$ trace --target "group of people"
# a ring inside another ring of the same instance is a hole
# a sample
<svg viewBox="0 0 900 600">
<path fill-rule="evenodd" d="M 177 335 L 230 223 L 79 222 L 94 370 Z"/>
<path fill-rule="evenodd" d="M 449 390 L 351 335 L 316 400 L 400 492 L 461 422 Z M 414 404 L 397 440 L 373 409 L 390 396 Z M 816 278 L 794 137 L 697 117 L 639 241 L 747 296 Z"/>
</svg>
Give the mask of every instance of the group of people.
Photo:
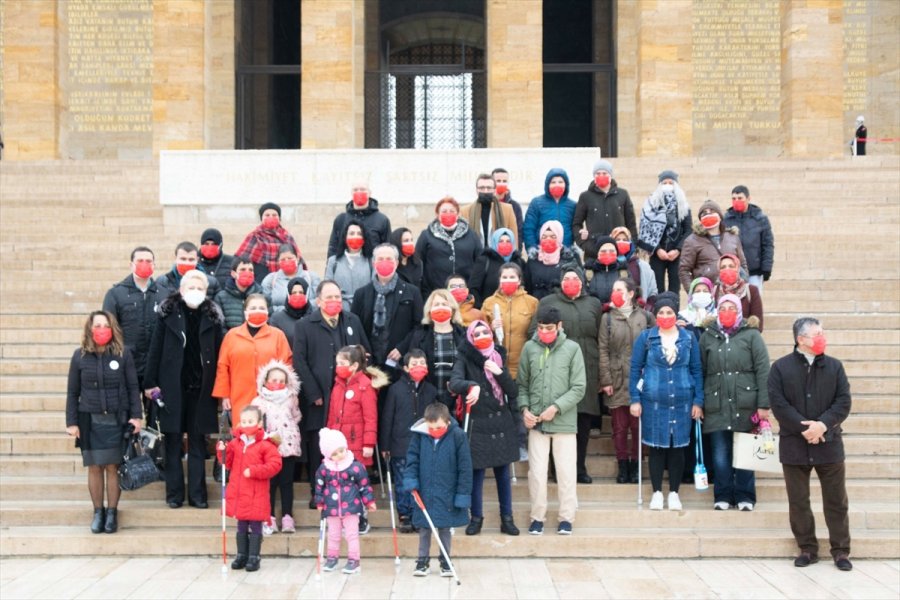
<svg viewBox="0 0 900 600">
<path fill-rule="evenodd" d="M 716 510 L 753 510 L 756 500 L 753 472 L 732 468 L 732 433 L 749 431 L 772 410 L 780 424 L 793 531 L 810 562 L 817 552 L 807 493 L 811 465 L 843 491 L 840 422 L 849 414 L 849 389 L 840 362 L 826 356 L 822 327 L 812 318 L 795 324 L 795 351 L 771 367 L 763 337 L 762 283 L 772 274 L 774 244 L 770 223 L 742 185 L 734 188 L 728 212 L 707 199 L 694 222 L 677 173 L 663 170 L 638 219 L 627 191 L 616 184 L 609 160 L 594 163 L 592 182 L 575 203 L 566 171 L 550 169 L 543 194 L 533 199 L 524 213 L 509 191 L 509 173 L 502 168 L 476 178 L 477 200 L 463 207 L 451 196 L 437 201 L 434 220 L 416 237 L 408 228 L 393 229 L 365 184 L 353 184 L 351 201 L 334 220 L 324 278 L 310 271 L 293 236 L 283 227 L 279 205 L 262 204 L 259 224 L 229 257 L 218 229 L 203 231 L 199 247 L 186 241 L 177 245 L 172 269 L 155 278 L 155 254 L 145 245 L 131 253 L 131 273 L 107 292 L 102 309 L 91 313 L 70 367 L 66 424 L 82 450 L 95 511 L 91 531 L 113 533 L 117 528 L 116 465 L 120 462 L 122 427 L 157 426 L 164 438 L 166 503 L 208 508 L 205 467 L 220 411 L 230 411 L 233 440 L 216 448 L 230 474 L 226 508 L 238 520 L 236 568 L 259 569 L 262 536 L 294 531 L 293 490 L 304 469 L 310 487 L 309 508 L 321 510 L 329 528 L 326 570 L 334 570 L 342 531 L 349 545 L 345 574 L 359 571 L 359 535 L 369 532 L 367 513 L 376 509 L 371 486 L 383 464 L 395 484 L 400 531 L 421 536 L 416 575 L 428 574 L 431 531 L 413 492 L 421 496 L 447 554 L 441 556 L 441 574 L 449 576 L 450 528 L 465 526 L 465 535 L 479 535 L 484 524 L 483 487 L 488 468 L 495 476 L 501 533 L 519 536 L 512 512 L 511 464 L 529 460 L 530 534 L 542 535 L 547 513 L 548 477 L 556 478 L 559 504 L 557 534 L 571 535 L 577 507 L 577 484 L 591 484 L 586 458 L 592 429 L 609 413 L 620 484 L 637 483 L 639 443 L 648 446 L 653 510 L 682 510 L 678 485 L 694 468 L 693 439 L 710 443 Z M 826 504 L 830 528 L 846 517 L 846 494 Z M 831 537 L 835 559 L 849 555 L 849 532 Z M 669 470 L 669 498 L 663 496 L 662 479 Z M 276 520 L 276 495 L 281 491 L 281 521 Z M 702 419 L 702 441 L 691 423 Z M 683 309 L 678 292 L 689 292 Z"/>
</svg>

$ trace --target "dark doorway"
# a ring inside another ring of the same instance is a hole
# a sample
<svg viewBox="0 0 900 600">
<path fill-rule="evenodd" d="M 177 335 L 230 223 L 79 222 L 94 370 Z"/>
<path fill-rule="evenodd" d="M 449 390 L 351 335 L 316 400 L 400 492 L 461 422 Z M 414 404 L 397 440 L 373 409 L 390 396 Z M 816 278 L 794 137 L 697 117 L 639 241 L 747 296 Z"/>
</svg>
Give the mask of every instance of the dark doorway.
<svg viewBox="0 0 900 600">
<path fill-rule="evenodd" d="M 240 149 L 292 149 L 300 147 L 301 132 L 300 91 L 301 82 L 300 29 L 300 0 L 235 0 L 236 36 L 235 48 L 236 84 L 236 146 Z"/>
</svg>

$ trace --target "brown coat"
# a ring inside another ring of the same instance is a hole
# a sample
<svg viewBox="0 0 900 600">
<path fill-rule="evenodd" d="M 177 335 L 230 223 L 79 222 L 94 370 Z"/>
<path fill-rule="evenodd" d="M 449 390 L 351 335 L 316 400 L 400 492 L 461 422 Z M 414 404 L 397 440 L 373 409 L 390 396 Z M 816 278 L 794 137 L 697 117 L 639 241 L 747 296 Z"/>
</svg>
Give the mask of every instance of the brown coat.
<svg viewBox="0 0 900 600">
<path fill-rule="evenodd" d="M 613 386 L 613 396 L 604 395 L 604 401 L 609 408 L 621 407 L 630 405 L 629 383 L 632 348 L 634 342 L 645 329 L 655 326 L 655 319 L 651 313 L 636 307 L 627 318 L 620 310 L 615 308 L 602 315 L 599 333 L 599 387 Z"/>
<path fill-rule="evenodd" d="M 475 307 L 475 302 L 474 298 L 471 294 L 464 302 L 459 305 L 460 316 L 461 316 L 464 326 L 467 327 L 476 320 L 480 320 L 487 321 L 483 312 Z"/>
<path fill-rule="evenodd" d="M 498 306 L 503 324 L 504 339 L 502 344 L 508 351 L 507 366 L 513 379 L 517 376 L 519 360 L 522 348 L 528 339 L 528 330 L 538 307 L 539 301 L 520 287 L 511 297 L 504 294 L 499 290 L 484 300 L 482 310 L 489 323 L 493 321 L 494 306 Z"/>
<path fill-rule="evenodd" d="M 707 277 L 713 282 L 718 281 L 718 265 L 720 257 L 724 254 L 734 254 L 739 258 L 742 270 L 747 271 L 747 262 L 744 255 L 738 228 L 732 227 L 725 229 L 721 236 L 720 247 L 716 248 L 709 236 L 708 231 L 700 225 L 696 223 L 693 233 L 686 239 L 681 249 L 679 265 L 679 279 L 684 289 L 690 289 L 691 282 L 698 277 Z"/>
<path fill-rule="evenodd" d="M 518 228 L 514 210 L 510 203 L 500 202 L 495 199 L 491 202 L 492 210 L 489 235 L 501 228 L 507 228 L 514 232 L 514 238 L 517 238 L 517 234 Z M 482 236 L 481 215 L 480 209 L 481 205 L 476 201 L 475 203 L 468 205 L 462 207 L 460 212 L 462 217 L 468 222 L 469 226 L 482 240 L 482 244 L 486 247 L 490 245 L 490 239 L 485 240 Z M 513 239 L 513 248 L 517 248 L 519 244 L 518 239 Z"/>
</svg>

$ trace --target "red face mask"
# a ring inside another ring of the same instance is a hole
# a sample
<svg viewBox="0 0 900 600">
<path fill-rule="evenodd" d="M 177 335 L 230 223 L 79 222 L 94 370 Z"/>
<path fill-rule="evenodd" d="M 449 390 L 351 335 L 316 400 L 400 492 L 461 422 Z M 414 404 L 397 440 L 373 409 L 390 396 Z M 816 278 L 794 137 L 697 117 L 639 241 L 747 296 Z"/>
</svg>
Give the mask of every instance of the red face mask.
<svg viewBox="0 0 900 600">
<path fill-rule="evenodd" d="M 558 330 L 550 331 L 538 330 L 538 337 L 541 342 L 547 345 L 553 344 L 557 338 L 558 334 Z"/>
<path fill-rule="evenodd" d="M 577 297 L 580 293 L 582 288 L 582 284 L 580 280 L 574 279 L 569 279 L 562 282 L 561 287 L 562 290 L 565 295 L 571 298 Z"/>
<path fill-rule="evenodd" d="M 324 302 L 324 306 L 322 309 L 323 313 L 328 316 L 334 318 L 342 312 L 342 301 L 338 300 L 329 300 Z"/>
<path fill-rule="evenodd" d="M 305 294 L 293 294 L 288 297 L 288 303 L 292 308 L 296 309 L 300 309 L 304 308 L 307 304 L 308 300 Z"/>
<path fill-rule="evenodd" d="M 565 191 L 565 185 L 557 183 L 558 184 L 551 184 L 549 187 L 549 192 L 550 196 L 554 198 L 554 200 L 558 200 L 564 195 Z"/>
<path fill-rule="evenodd" d="M 497 249 L 498 254 L 504 257 L 511 255 L 513 251 L 513 246 L 511 242 L 498 242 Z"/>
<path fill-rule="evenodd" d="M 542 239 L 540 243 L 541 250 L 546 254 L 551 254 L 555 252 L 558 248 L 558 244 L 556 240 L 547 238 L 549 239 Z"/>
<path fill-rule="evenodd" d="M 632 245 L 630 241 L 617 241 L 616 244 L 617 251 L 620 255 L 624 255 L 628 254 L 631 250 Z"/>
<path fill-rule="evenodd" d="M 700 218 L 701 225 L 707 229 L 714 229 L 719 225 L 721 220 L 718 214 L 712 213 L 714 214 L 708 214 Z"/>
<path fill-rule="evenodd" d="M 610 185 L 611 177 L 607 174 L 598 174 L 594 176 L 594 181 L 597 187 L 601 188 L 605 188 Z"/>
<path fill-rule="evenodd" d="M 393 275 L 395 271 L 395 266 L 393 262 L 389 261 L 379 261 L 375 263 L 375 269 L 379 276 L 387 278 Z"/>
<path fill-rule="evenodd" d="M 351 250 L 356 251 L 362 248 L 364 244 L 364 238 L 358 237 L 348 238 L 347 237 L 346 242 L 347 247 Z"/>
<path fill-rule="evenodd" d="M 443 323 L 449 321 L 452 315 L 452 309 L 445 307 L 436 307 L 431 309 L 430 315 L 433 321 L 439 323 Z"/>
<path fill-rule="evenodd" d="M 141 262 L 135 263 L 135 275 L 140 278 L 145 279 L 151 277 L 154 271 L 153 263 Z"/>
<path fill-rule="evenodd" d="M 675 326 L 676 320 L 676 315 L 664 317 L 657 317 L 656 322 L 660 329 L 666 330 L 670 329 Z"/>
<path fill-rule="evenodd" d="M 614 290 L 611 295 L 611 301 L 614 306 L 620 309 L 625 303 L 625 297 L 624 293 L 620 290 Z"/>
<path fill-rule="evenodd" d="M 827 341 L 824 335 L 818 335 L 813 338 L 812 349 L 813 354 L 818 355 L 824 354 L 827 346 Z"/>
<path fill-rule="evenodd" d="M 617 262 L 617 255 L 613 253 L 598 253 L 598 262 L 603 265 L 609 266 Z"/>
<path fill-rule="evenodd" d="M 504 196 L 508 191 L 508 189 L 509 189 L 507 184 L 497 184 L 496 187 L 495 191 L 497 196 L 500 197 Z"/>
<path fill-rule="evenodd" d="M 362 191 L 354 191 L 352 197 L 353 204 L 357 207 L 364 207 L 368 205 L 369 199 L 368 192 Z"/>
<path fill-rule="evenodd" d="M 279 266 L 282 271 L 287 275 L 292 275 L 297 272 L 298 266 L 298 262 L 296 259 L 286 258 L 279 261 Z"/>
<path fill-rule="evenodd" d="M 109 343 L 113 336 L 112 331 L 110 327 L 103 327 L 99 328 L 92 328 L 92 338 L 98 346 L 104 346 Z"/>
<path fill-rule="evenodd" d="M 278 391 L 286 388 L 286 382 L 282 382 L 270 381 L 265 383 L 265 388 L 271 391 Z"/>
<path fill-rule="evenodd" d="M 347 365 L 337 365 L 335 368 L 335 372 L 337 376 L 345 380 L 349 378 L 353 373 L 351 367 Z"/>
<path fill-rule="evenodd" d="M 454 227 L 457 223 L 458 219 L 458 215 L 451 213 L 440 213 L 439 220 L 442 226 L 446 228 L 450 228 Z"/>
<path fill-rule="evenodd" d="M 264 229 L 274 230 L 279 227 L 280 222 L 280 218 L 276 216 L 271 216 L 263 218 L 262 222 Z"/>
<path fill-rule="evenodd" d="M 253 271 L 242 271 L 237 275 L 236 283 L 240 286 L 244 288 L 248 288 L 254 283 L 255 277 Z"/>
<path fill-rule="evenodd" d="M 415 252 L 415 246 L 412 242 L 408 242 L 401 245 L 401 251 L 403 255 L 408 257 L 412 256 Z"/>
<path fill-rule="evenodd" d="M 449 291 L 458 304 L 462 304 L 468 297 L 470 291 L 466 288 L 455 288 Z"/>
<path fill-rule="evenodd" d="M 442 427 L 434 428 L 429 428 L 428 432 L 430 436 L 434 439 L 440 439 L 444 436 L 447 431 L 448 427 L 446 425 Z"/>
<path fill-rule="evenodd" d="M 735 211 L 740 212 L 745 212 L 748 208 L 748 202 L 744 199 L 732 199 L 732 206 Z"/>
<path fill-rule="evenodd" d="M 500 289 L 502 293 L 508 296 L 512 296 L 518 289 L 520 284 L 514 281 L 504 281 L 500 283 Z"/>
<path fill-rule="evenodd" d="M 480 337 L 474 339 L 473 343 L 474 347 L 480 350 L 484 350 L 491 347 L 493 344 L 493 339 L 490 337 Z"/>
<path fill-rule="evenodd" d="M 721 269 L 719 273 L 719 277 L 722 282 L 727 285 L 734 285 L 738 281 L 739 275 L 738 270 L 733 268 L 727 268 L 725 269 Z"/>
<path fill-rule="evenodd" d="M 188 272 L 188 271 L 193 270 L 196 266 L 195 264 L 185 263 L 176 263 L 176 269 L 180 276 L 182 276 Z"/>
<path fill-rule="evenodd" d="M 725 328 L 729 328 L 733 327 L 736 322 L 737 318 L 737 311 L 725 311 L 718 313 L 718 319 L 720 324 Z"/>
<path fill-rule="evenodd" d="M 219 256 L 220 250 L 220 246 L 213 244 L 205 244 L 200 246 L 200 254 L 208 260 L 212 260 Z"/>
<path fill-rule="evenodd" d="M 247 436 L 248 438 L 252 438 L 256 436 L 259 430 L 259 425 L 251 425 L 253 426 L 242 427 L 241 429 L 243 434 Z"/>
<path fill-rule="evenodd" d="M 267 313 L 263 312 L 252 312 L 248 313 L 246 317 L 249 324 L 255 327 L 260 327 L 266 323 L 268 319 Z"/>
<path fill-rule="evenodd" d="M 408 374 L 413 381 L 417 383 L 421 382 L 428 374 L 428 367 L 423 365 L 417 365 L 409 368 Z"/>
</svg>

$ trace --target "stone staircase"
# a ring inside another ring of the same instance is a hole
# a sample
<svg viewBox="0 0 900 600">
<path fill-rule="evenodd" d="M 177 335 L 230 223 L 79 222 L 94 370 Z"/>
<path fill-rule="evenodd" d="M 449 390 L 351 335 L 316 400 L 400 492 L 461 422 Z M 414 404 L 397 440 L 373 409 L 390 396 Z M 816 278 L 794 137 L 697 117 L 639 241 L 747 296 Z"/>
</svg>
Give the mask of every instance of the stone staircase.
<svg viewBox="0 0 900 600">
<path fill-rule="evenodd" d="M 133 246 L 147 244 L 156 251 L 158 273 L 168 268 L 174 246 L 183 239 L 196 241 L 205 226 L 218 225 L 231 253 L 255 221 L 169 222 L 158 202 L 158 162 L 49 162 L 3 163 L 0 169 L 0 556 L 59 555 L 214 555 L 220 552 L 218 487 L 209 479 L 210 510 L 165 508 L 162 483 L 123 495 L 119 535 L 92 535 L 87 528 L 91 512 L 80 455 L 63 431 L 67 365 L 87 312 L 99 306 L 106 290 L 128 272 L 128 255 Z M 616 177 L 640 207 L 663 167 L 678 170 L 694 211 L 706 197 L 718 198 L 725 209 L 732 185 L 747 183 L 754 199 L 771 216 L 776 236 L 775 276 L 765 285 L 766 339 L 772 359 L 791 351 L 791 325 L 796 316 L 809 313 L 821 318 L 829 336 L 829 352 L 843 360 L 851 380 L 854 412 L 845 424 L 853 552 L 855 556 L 900 558 L 900 234 L 900 162 L 895 156 L 815 161 L 757 160 L 740 161 L 616 159 Z M 636 507 L 636 485 L 616 485 L 608 420 L 599 439 L 591 440 L 588 461 L 596 483 L 578 488 L 580 506 L 573 537 L 500 536 L 492 483 L 486 483 L 486 528 L 480 537 L 457 536 L 453 553 L 460 556 L 625 557 L 782 557 L 794 553 L 784 486 L 779 476 L 761 475 L 758 479 L 759 506 L 753 513 L 711 511 L 711 493 L 682 487 L 683 513 L 649 512 L 649 484 L 644 483 L 645 508 Z M 331 221 L 345 199 L 335 199 L 335 205 L 286 209 L 286 220 L 312 268 L 321 274 Z M 296 485 L 295 514 L 299 532 L 266 539 L 266 555 L 310 556 L 316 552 L 316 513 L 306 509 L 307 485 Z M 393 552 L 386 498 L 372 517 L 373 531 L 362 539 L 364 556 L 389 556 Z M 393 223 L 419 232 L 433 209 L 430 202 L 417 207 L 382 204 Z M 527 463 L 519 463 L 513 490 L 517 524 L 528 526 Z M 417 537 L 401 536 L 401 553 L 414 555 Z M 826 536 L 816 482 L 812 493 L 822 536 Z M 573 188 L 584 188 L 587 175 L 573 178 Z M 531 196 L 511 183 L 518 199 Z M 376 197 L 388 196 L 389 190 L 372 190 Z"/>
</svg>

